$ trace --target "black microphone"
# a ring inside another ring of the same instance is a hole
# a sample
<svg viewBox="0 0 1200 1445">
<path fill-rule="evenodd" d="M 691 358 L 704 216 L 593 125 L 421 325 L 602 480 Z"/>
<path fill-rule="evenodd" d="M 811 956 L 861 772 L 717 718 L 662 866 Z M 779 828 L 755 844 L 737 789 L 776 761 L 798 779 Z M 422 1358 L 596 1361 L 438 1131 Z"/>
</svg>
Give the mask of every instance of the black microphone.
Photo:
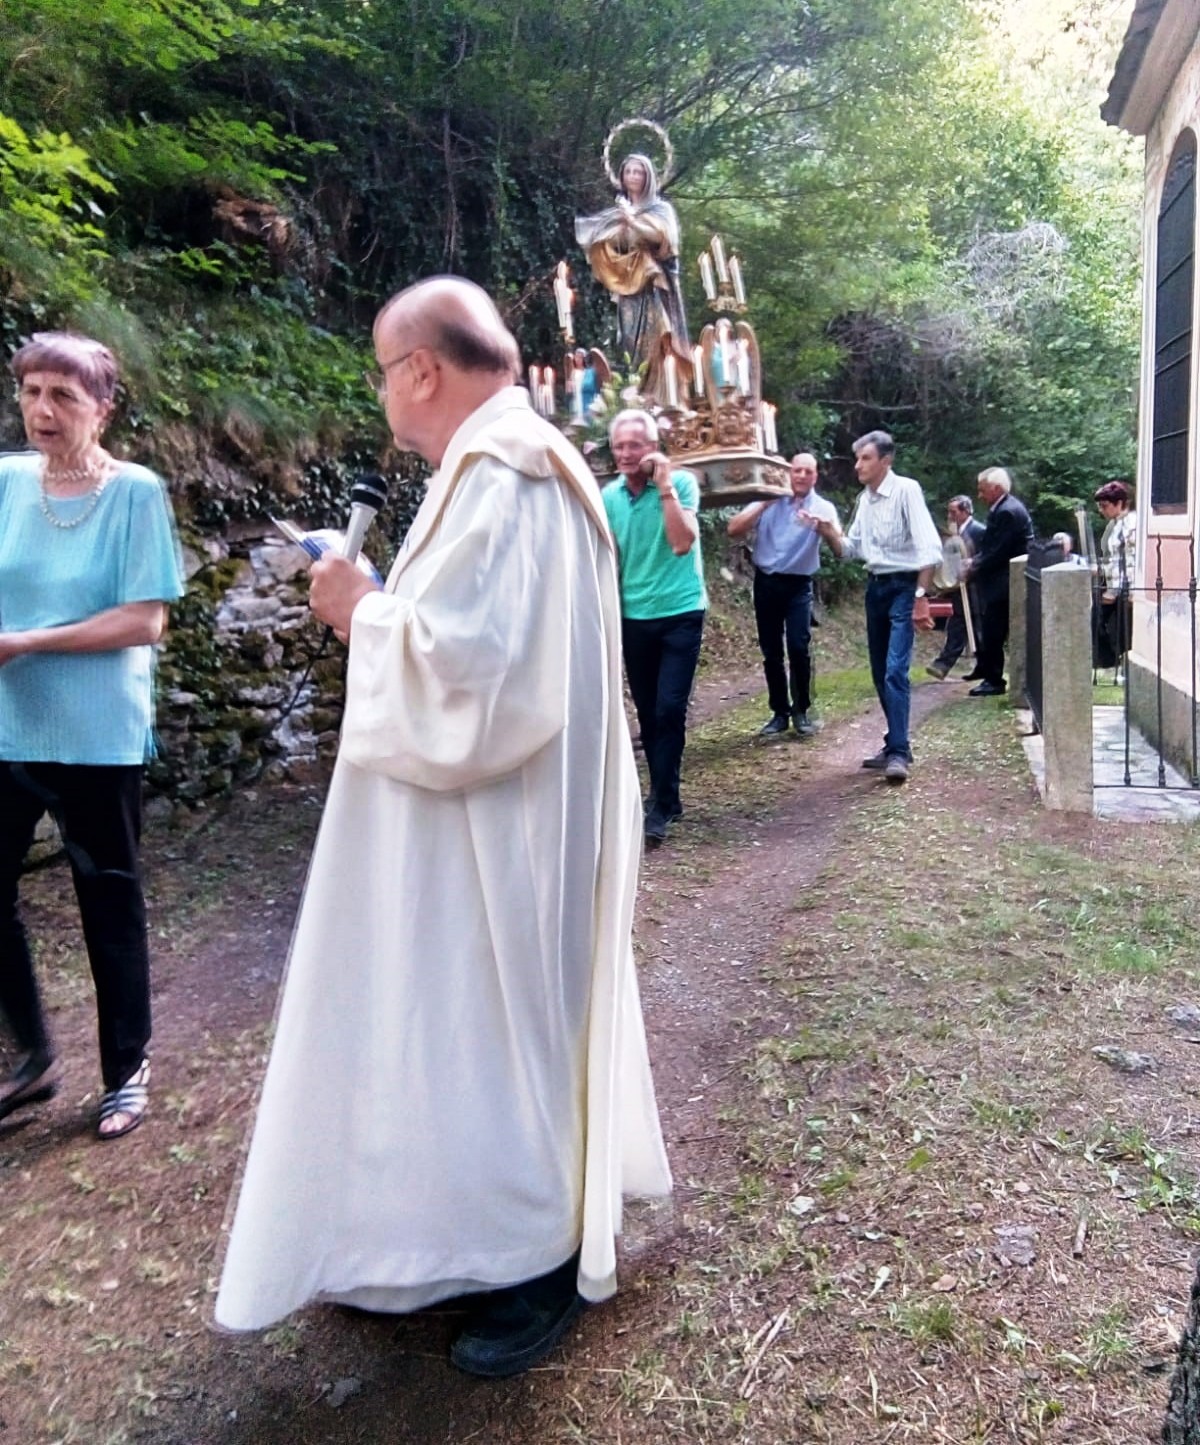
<svg viewBox="0 0 1200 1445">
<path fill-rule="evenodd" d="M 358 477 L 351 491 L 351 507 L 342 556 L 354 562 L 360 553 L 364 538 L 377 513 L 386 501 L 388 483 L 382 476 L 375 474 L 365 474 Z"/>
</svg>

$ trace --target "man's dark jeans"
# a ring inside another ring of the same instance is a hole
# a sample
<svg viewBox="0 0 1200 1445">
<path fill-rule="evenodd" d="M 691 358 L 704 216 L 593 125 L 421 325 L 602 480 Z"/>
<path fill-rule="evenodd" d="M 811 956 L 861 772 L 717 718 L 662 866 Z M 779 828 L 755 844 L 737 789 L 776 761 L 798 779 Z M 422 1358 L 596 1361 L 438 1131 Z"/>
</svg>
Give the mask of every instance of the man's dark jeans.
<svg viewBox="0 0 1200 1445">
<path fill-rule="evenodd" d="M 910 691 L 910 671 L 915 632 L 912 614 L 916 588 L 916 571 L 873 575 L 868 580 L 865 598 L 868 649 L 873 682 L 887 722 L 883 748 L 889 756 L 899 756 L 911 762 L 909 731 Z"/>
<path fill-rule="evenodd" d="M 784 573 L 771 573 L 755 569 L 753 596 L 758 635 L 768 692 L 768 703 L 773 715 L 808 712 L 812 704 L 812 668 L 810 651 L 812 616 L 812 577 Z M 790 672 L 790 707 L 788 680 Z M 785 641 L 787 666 L 785 670 Z"/>
<path fill-rule="evenodd" d="M 622 630 L 625 665 L 650 775 L 651 811 L 668 822 L 682 811 L 679 792 L 681 760 L 685 742 L 686 711 L 700 651 L 705 613 L 699 610 L 656 619 L 623 619 Z"/>
</svg>

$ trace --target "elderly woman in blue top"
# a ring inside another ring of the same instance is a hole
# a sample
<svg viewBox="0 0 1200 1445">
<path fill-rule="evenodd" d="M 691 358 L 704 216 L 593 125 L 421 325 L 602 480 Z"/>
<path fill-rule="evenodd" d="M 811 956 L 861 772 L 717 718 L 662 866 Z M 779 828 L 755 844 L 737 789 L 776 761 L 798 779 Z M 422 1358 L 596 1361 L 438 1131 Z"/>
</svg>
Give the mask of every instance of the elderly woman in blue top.
<svg viewBox="0 0 1200 1445">
<path fill-rule="evenodd" d="M 172 517 L 162 484 L 153 472 L 113 458 L 101 444 L 117 384 L 117 363 L 107 347 L 81 336 L 43 332 L 17 352 L 12 361 L 26 434 L 34 452 L 0 456 L 0 1004 L 18 1043 L 20 1061 L 0 1087 L 0 1117 L 54 1094 L 58 1075 L 17 902 L 18 875 L 40 817 L 53 814 L 69 859 L 96 991 L 103 1087 L 98 1130 L 100 1139 L 115 1139 L 138 1127 L 148 1103 L 150 1019 L 148 948 L 139 866 L 142 769 L 152 744 L 152 648 L 164 632 L 167 603 L 182 592 Z"/>
</svg>

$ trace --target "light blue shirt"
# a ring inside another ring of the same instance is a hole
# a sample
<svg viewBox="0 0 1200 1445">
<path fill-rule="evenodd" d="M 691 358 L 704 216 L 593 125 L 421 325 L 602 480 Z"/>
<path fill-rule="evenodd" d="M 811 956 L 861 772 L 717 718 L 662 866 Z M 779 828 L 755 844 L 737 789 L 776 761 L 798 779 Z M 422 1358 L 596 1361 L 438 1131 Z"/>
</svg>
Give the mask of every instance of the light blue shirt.
<svg viewBox="0 0 1200 1445">
<path fill-rule="evenodd" d="M 172 601 L 182 594 L 180 561 L 171 512 L 162 482 L 149 470 L 126 462 L 108 482 L 93 511 L 79 526 L 68 530 L 52 526 L 41 510 L 40 456 L 33 454 L 0 455 L 0 630 L 11 632 L 66 625 L 129 602 Z M 94 653 L 35 653 L 15 658 L 0 669 L 0 760 L 92 765 L 137 765 L 153 754 L 153 648 L 147 645 Z M 91 497 L 49 499 L 55 515 L 67 522 L 91 505 Z"/>
<path fill-rule="evenodd" d="M 758 517 L 752 555 L 755 566 L 764 572 L 811 576 L 819 572 L 821 537 L 816 531 L 797 519 L 797 512 L 806 512 L 821 520 L 838 521 L 837 509 L 813 490 L 799 500 L 794 497 L 783 497 L 766 508 Z"/>
</svg>

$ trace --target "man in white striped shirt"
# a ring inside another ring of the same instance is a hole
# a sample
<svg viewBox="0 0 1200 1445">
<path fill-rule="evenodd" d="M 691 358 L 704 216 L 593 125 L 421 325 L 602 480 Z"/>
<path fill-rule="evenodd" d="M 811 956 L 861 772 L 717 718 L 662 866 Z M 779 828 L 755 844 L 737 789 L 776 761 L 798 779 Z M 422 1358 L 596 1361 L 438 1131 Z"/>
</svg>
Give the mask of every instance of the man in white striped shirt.
<svg viewBox="0 0 1200 1445">
<path fill-rule="evenodd" d="M 889 783 L 902 784 L 908 777 L 912 757 L 909 734 L 910 670 L 916 628 L 929 631 L 933 624 L 926 592 L 935 566 L 942 556 L 942 543 L 918 482 L 893 472 L 894 441 L 886 431 L 870 431 L 854 443 L 856 475 L 864 485 L 847 532 L 843 535 L 834 522 L 814 522 L 814 526 L 840 557 L 862 559 L 869 575 L 865 598 L 868 647 L 873 680 L 886 722 L 883 748 L 863 763 L 866 768 L 882 771 Z"/>
</svg>

